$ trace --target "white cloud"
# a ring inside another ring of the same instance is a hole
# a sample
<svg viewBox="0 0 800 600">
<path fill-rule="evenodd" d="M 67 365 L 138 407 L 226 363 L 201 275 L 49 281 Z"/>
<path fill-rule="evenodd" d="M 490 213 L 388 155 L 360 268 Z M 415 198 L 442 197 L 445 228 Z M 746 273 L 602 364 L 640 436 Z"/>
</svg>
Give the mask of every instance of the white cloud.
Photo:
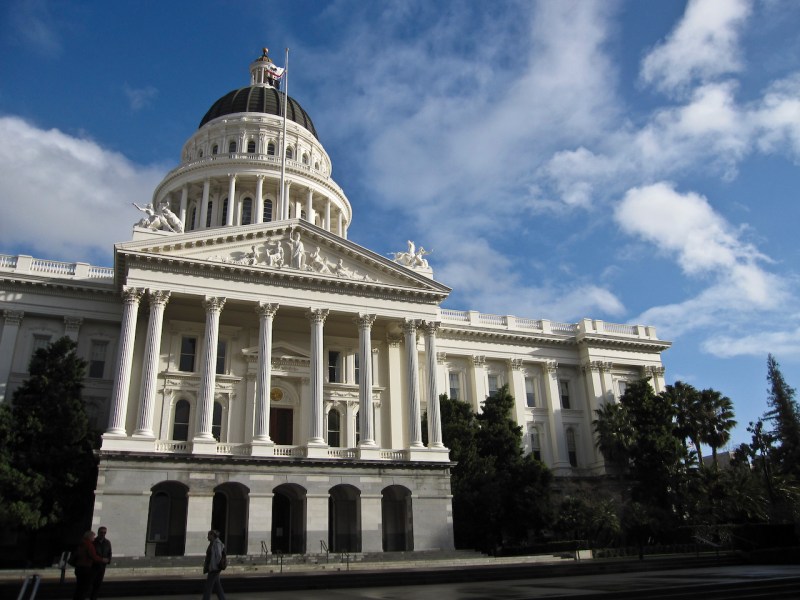
<svg viewBox="0 0 800 600">
<path fill-rule="evenodd" d="M 158 95 L 158 90 L 150 85 L 143 88 L 134 88 L 125 82 L 123 90 L 129 101 L 130 106 L 132 110 L 137 111 L 142 109 L 151 105 L 153 101 Z"/>
<path fill-rule="evenodd" d="M 766 331 L 750 334 L 733 336 L 729 335 L 716 335 L 711 337 L 703 343 L 703 348 L 707 353 L 722 358 L 730 358 L 740 356 L 758 356 L 762 357 L 769 353 L 792 359 L 800 359 L 800 327 L 795 326 L 777 331 Z"/>
<path fill-rule="evenodd" d="M 17 0 L 12 6 L 6 9 L 10 18 L 11 33 L 14 38 L 43 55 L 60 54 L 62 47 L 61 37 L 56 28 L 47 0 Z"/>
<path fill-rule="evenodd" d="M 683 91 L 696 81 L 704 82 L 721 75 L 738 71 L 743 67 L 738 46 L 740 29 L 751 13 L 751 3 L 746 0 L 691 0 L 687 6 L 684 16 L 665 41 L 659 44 L 644 57 L 641 68 L 641 77 L 643 81 L 665 92 Z"/>
<path fill-rule="evenodd" d="M 629 190 L 617 207 L 614 214 L 615 221 L 624 232 L 649 242 L 669 257 L 674 257 L 685 274 L 694 278 L 711 279 L 712 284 L 696 296 L 683 302 L 651 308 L 638 318 L 642 322 L 651 323 L 676 335 L 696 328 L 712 326 L 723 314 L 728 325 L 756 311 L 771 311 L 779 309 L 789 299 L 789 285 L 784 279 L 762 268 L 761 264 L 770 261 L 755 246 L 741 239 L 741 231 L 737 231 L 720 215 L 716 213 L 705 197 L 692 192 L 678 193 L 670 183 L 658 183 Z"/>
<path fill-rule="evenodd" d="M 70 136 L 56 129 L 43 130 L 17 117 L 0 117 L 0 171 L 0 197 L 5 198 L 2 225 L 2 243 L 5 248 L 20 246 L 33 248 L 41 257 L 88 261 L 90 256 L 108 256 L 113 243 L 129 239 L 132 226 L 139 216 L 129 203 L 150 201 L 153 190 L 165 173 L 165 168 L 136 166 L 120 154 L 105 149 L 93 141 Z"/>
</svg>

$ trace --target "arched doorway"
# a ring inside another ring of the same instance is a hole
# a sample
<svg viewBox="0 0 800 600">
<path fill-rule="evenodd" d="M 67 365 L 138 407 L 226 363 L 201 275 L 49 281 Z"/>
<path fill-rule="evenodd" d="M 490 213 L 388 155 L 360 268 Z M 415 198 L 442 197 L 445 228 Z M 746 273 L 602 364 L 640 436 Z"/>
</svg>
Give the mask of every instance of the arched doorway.
<svg viewBox="0 0 800 600">
<path fill-rule="evenodd" d="M 178 482 L 168 481 L 157 484 L 151 489 L 146 536 L 145 554 L 149 556 L 183 556 L 185 549 L 185 543 L 188 500 L 188 487 Z"/>
<path fill-rule="evenodd" d="M 226 553 L 230 555 L 240 555 L 247 554 L 248 491 L 246 487 L 238 483 L 226 483 L 215 488 L 212 506 L 211 528 L 219 531 L 222 540 L 226 547 Z"/>
<path fill-rule="evenodd" d="M 382 535 L 383 550 L 387 552 L 394 551 L 413 551 L 413 516 L 411 502 L 411 491 L 402 486 L 394 485 L 386 488 L 382 491 L 382 499 L 381 503 L 383 528 Z"/>
<path fill-rule="evenodd" d="M 360 503 L 360 491 L 353 486 L 344 484 L 331 488 L 329 494 L 329 513 L 328 542 L 330 550 L 334 552 L 361 552 L 361 526 Z"/>
<path fill-rule="evenodd" d="M 273 553 L 280 552 L 286 554 L 301 554 L 306 552 L 306 490 L 297 484 L 283 484 L 274 489 L 272 508 L 271 547 Z"/>
</svg>

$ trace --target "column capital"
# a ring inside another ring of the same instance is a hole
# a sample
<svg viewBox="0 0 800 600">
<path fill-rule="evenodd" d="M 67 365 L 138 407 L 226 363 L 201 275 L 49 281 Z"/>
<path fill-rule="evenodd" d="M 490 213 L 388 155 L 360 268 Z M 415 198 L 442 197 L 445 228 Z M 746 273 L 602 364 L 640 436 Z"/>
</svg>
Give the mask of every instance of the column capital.
<svg viewBox="0 0 800 600">
<path fill-rule="evenodd" d="M 124 303 L 129 304 L 135 305 L 139 303 L 145 291 L 141 288 L 126 287 L 123 290 L 121 295 Z"/>
<path fill-rule="evenodd" d="M 419 323 L 417 320 L 411 319 L 405 319 L 402 326 L 405 334 L 416 334 Z"/>
<path fill-rule="evenodd" d="M 255 312 L 260 316 L 265 317 L 274 317 L 279 307 L 279 304 L 273 303 L 259 302 L 257 306 L 254 307 Z"/>
<path fill-rule="evenodd" d="M 6 324 L 11 325 L 20 325 L 23 319 L 24 315 L 24 311 L 16 311 L 6 309 L 8 310 L 3 310 L 3 315 Z"/>
<path fill-rule="evenodd" d="M 523 368 L 523 360 L 520 358 L 512 358 L 508 360 L 508 364 L 511 370 L 521 371 Z"/>
<path fill-rule="evenodd" d="M 482 355 L 474 355 L 470 357 L 471 359 L 472 364 L 477 367 L 481 367 L 485 365 L 486 359 L 486 357 Z"/>
<path fill-rule="evenodd" d="M 329 309 L 309 309 L 306 313 L 307 318 L 313 323 L 324 324 L 327 317 L 329 313 Z"/>
<path fill-rule="evenodd" d="M 558 365 L 557 361 L 553 360 L 549 360 L 545 362 L 545 367 L 547 371 L 551 376 L 555 377 L 557 371 Z"/>
<path fill-rule="evenodd" d="M 369 314 L 359 313 L 357 317 L 354 317 L 353 321 L 359 325 L 359 329 L 371 329 L 377 317 L 377 316 L 373 314 Z"/>
<path fill-rule="evenodd" d="M 148 291 L 148 298 L 151 306 L 165 306 L 170 298 L 171 292 L 167 291 L 159 290 L 154 290 L 152 289 Z"/>
<path fill-rule="evenodd" d="M 429 335 L 435 335 L 441 326 L 441 321 L 420 321 L 420 327 Z"/>
<path fill-rule="evenodd" d="M 402 337 L 400 336 L 387 335 L 387 343 L 390 348 L 399 348 L 402 341 Z"/>
<path fill-rule="evenodd" d="M 266 177 L 264 174 L 257 174 L 256 177 L 257 180 L 259 180 L 263 181 Z"/>
<path fill-rule="evenodd" d="M 437 364 L 445 364 L 447 359 L 447 354 L 444 352 L 438 352 L 437 355 Z"/>
<path fill-rule="evenodd" d="M 227 298 L 221 297 L 207 297 L 202 301 L 202 305 L 207 312 L 221 312 L 223 308 Z"/>
</svg>

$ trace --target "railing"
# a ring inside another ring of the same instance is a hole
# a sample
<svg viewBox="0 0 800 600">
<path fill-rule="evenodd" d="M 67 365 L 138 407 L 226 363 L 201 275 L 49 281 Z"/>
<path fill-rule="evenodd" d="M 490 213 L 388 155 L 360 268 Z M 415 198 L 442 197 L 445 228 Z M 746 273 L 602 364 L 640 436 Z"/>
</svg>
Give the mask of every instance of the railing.
<svg viewBox="0 0 800 600">
<path fill-rule="evenodd" d="M 98 279 L 113 279 L 114 275 L 114 268 L 105 267 L 89 266 L 89 278 Z"/>
<path fill-rule="evenodd" d="M 17 256 L 4 255 L 0 255 L 0 268 L 15 269 L 17 265 Z"/>
<path fill-rule="evenodd" d="M 155 447 L 156 451 L 160 452 L 175 453 L 189 453 L 191 450 L 190 443 L 185 441 L 157 441 Z"/>
<path fill-rule="evenodd" d="M 110 282 L 114 280 L 114 268 L 94 266 L 81 262 L 67 262 L 44 259 L 39 259 L 26 255 L 0 255 L 0 270 L 11 270 L 18 273 L 33 273 L 41 275 L 65 278 L 104 280 Z"/>
<path fill-rule="evenodd" d="M 578 324 L 555 322 L 551 322 L 551 329 L 554 333 L 558 333 L 573 334 L 577 332 L 578 328 Z"/>
<path fill-rule="evenodd" d="M 606 333 L 614 333 L 628 335 L 637 335 L 638 331 L 636 326 L 630 325 L 610 323 L 603 322 L 603 328 Z"/>
<path fill-rule="evenodd" d="M 330 458 L 351 459 L 357 458 L 357 452 L 355 449 L 341 448 L 328 448 L 328 455 Z"/>
<path fill-rule="evenodd" d="M 45 272 L 46 273 L 71 276 L 75 275 L 76 264 L 50 260 L 34 259 L 31 266 L 31 271 Z"/>
<path fill-rule="evenodd" d="M 386 460 L 406 460 L 406 452 L 403 450 L 380 450 L 380 458 Z"/>
<path fill-rule="evenodd" d="M 469 322 L 469 314 L 467 311 L 463 311 L 447 309 L 441 309 L 441 315 L 443 320 L 454 322 Z"/>
<path fill-rule="evenodd" d="M 506 326 L 508 323 L 507 319 L 505 316 L 490 314 L 479 314 L 479 322 L 498 326 Z"/>
</svg>

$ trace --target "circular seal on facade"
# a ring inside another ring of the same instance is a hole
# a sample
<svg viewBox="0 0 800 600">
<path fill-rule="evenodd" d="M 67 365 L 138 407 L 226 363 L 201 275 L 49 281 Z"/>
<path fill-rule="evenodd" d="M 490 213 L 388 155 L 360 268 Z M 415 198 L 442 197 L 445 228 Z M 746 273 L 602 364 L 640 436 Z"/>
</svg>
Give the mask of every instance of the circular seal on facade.
<svg viewBox="0 0 800 600">
<path fill-rule="evenodd" d="M 270 399 L 273 401 L 277 401 L 275 402 L 282 400 L 284 395 L 283 391 L 279 388 L 273 388 L 270 393 Z"/>
</svg>

